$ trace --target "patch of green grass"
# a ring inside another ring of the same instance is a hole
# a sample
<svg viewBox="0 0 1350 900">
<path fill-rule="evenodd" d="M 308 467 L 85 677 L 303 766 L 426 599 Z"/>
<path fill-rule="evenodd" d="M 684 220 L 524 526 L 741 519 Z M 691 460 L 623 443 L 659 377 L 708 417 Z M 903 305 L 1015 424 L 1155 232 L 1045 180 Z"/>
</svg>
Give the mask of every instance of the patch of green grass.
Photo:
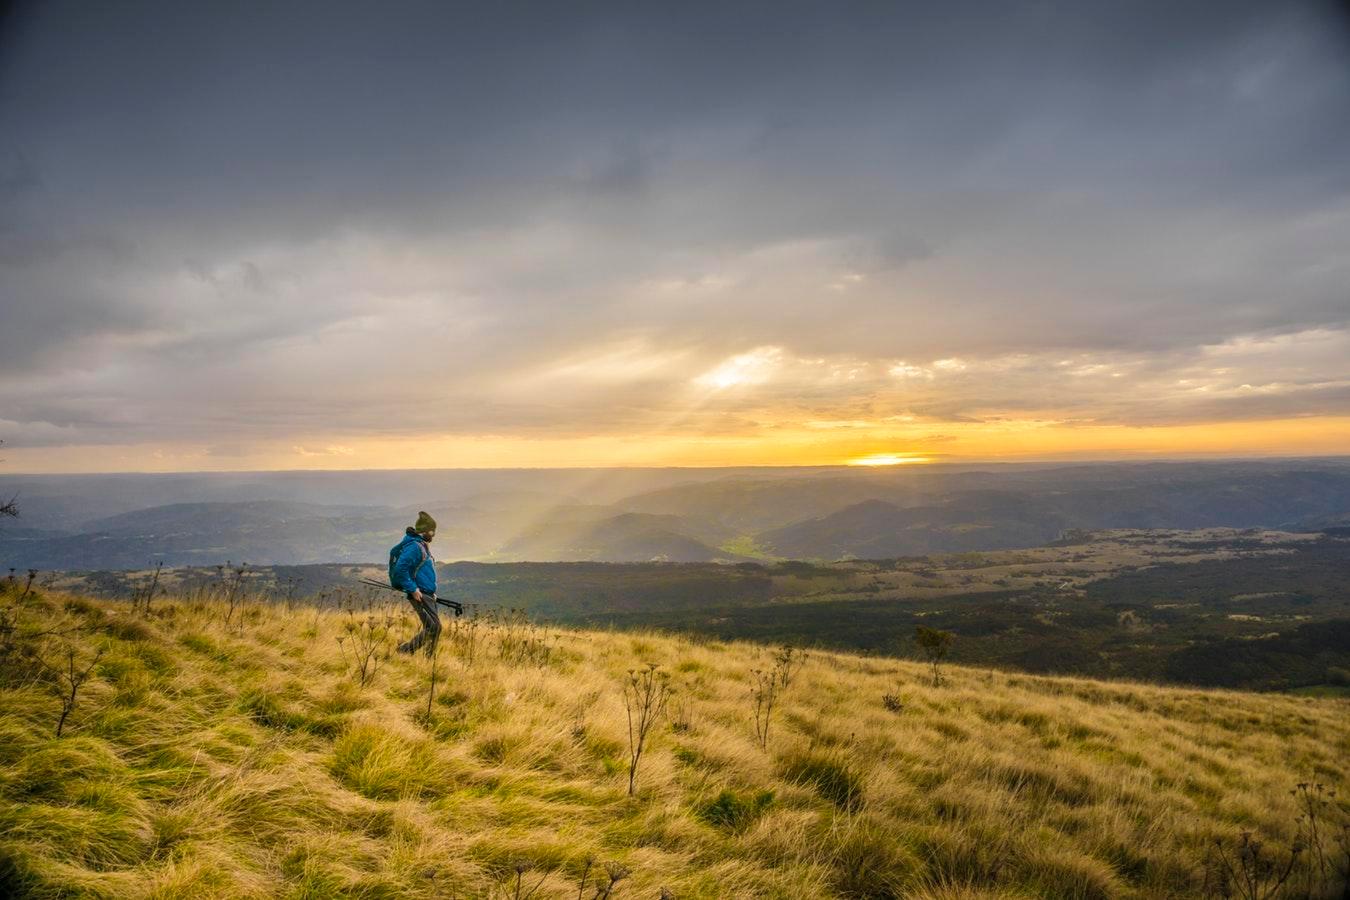
<svg viewBox="0 0 1350 900">
<path fill-rule="evenodd" d="M 824 753 L 811 751 L 790 753 L 780 761 L 780 773 L 785 780 L 809 786 L 821 797 L 843 810 L 855 810 L 861 807 L 864 798 L 862 778 L 841 752 Z"/>
<path fill-rule="evenodd" d="M 338 737 L 331 754 L 330 770 L 344 785 L 366 797 L 379 800 L 427 798 L 445 795 L 453 789 L 454 772 L 437 754 L 433 743 L 426 739 L 411 740 L 371 724 L 362 724 L 350 728 Z"/>
<path fill-rule="evenodd" d="M 702 821 L 710 825 L 732 831 L 744 830 L 763 814 L 774 802 L 774 792 L 765 790 L 739 793 L 728 789 L 722 791 L 713 799 L 696 807 L 695 814 Z"/>
<path fill-rule="evenodd" d="M 214 640 L 206 635 L 198 633 L 190 633 L 181 636 L 178 641 L 185 647 L 194 652 L 210 658 L 218 662 L 228 662 L 231 658 L 229 651 L 222 647 Z"/>
</svg>

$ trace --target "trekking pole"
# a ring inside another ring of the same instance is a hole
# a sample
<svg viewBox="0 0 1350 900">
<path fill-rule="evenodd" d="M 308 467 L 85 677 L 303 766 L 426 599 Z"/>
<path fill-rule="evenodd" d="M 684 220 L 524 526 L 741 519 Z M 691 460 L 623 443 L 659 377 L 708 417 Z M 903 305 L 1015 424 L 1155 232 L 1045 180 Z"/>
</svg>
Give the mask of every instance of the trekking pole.
<svg viewBox="0 0 1350 900">
<path fill-rule="evenodd" d="M 462 616 L 463 612 L 463 604 L 459 602 L 433 595 L 436 603 L 449 608 L 453 610 L 456 617 Z M 360 583 L 370 586 L 393 591 L 400 593 L 408 593 L 400 589 L 389 584 L 369 579 L 358 579 Z"/>
</svg>

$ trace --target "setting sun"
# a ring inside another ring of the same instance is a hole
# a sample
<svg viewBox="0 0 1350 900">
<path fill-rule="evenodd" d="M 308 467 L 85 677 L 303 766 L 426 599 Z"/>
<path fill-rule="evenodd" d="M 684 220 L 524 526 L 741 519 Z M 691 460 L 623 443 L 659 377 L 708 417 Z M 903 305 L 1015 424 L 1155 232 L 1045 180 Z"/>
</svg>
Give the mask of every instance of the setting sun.
<svg viewBox="0 0 1350 900">
<path fill-rule="evenodd" d="M 847 464 L 851 466 L 878 467 L 914 464 L 922 464 L 931 462 L 930 457 L 891 453 L 879 453 L 856 458 L 849 460 Z"/>
</svg>

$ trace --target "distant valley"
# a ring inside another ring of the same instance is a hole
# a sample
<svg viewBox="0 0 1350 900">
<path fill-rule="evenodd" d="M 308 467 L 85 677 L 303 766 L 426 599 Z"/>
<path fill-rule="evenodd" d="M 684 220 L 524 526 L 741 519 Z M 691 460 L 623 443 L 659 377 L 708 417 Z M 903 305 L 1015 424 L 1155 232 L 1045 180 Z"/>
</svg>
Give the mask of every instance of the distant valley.
<svg viewBox="0 0 1350 900">
<path fill-rule="evenodd" d="M 1350 460 L 963 467 L 935 466 L 875 471 L 844 468 L 252 473 L 236 475 L 25 477 L 0 478 L 0 490 L 18 498 L 22 516 L 0 526 L 0 565 L 49 571 L 139 569 L 160 561 L 167 565 L 368 563 L 378 561 L 420 509 L 428 509 L 440 522 L 434 550 L 443 561 L 743 562 L 788 559 L 831 561 L 1024 548 L 1042 545 L 1074 531 L 1119 528 L 1271 528 L 1297 531 L 1335 526 L 1350 517 Z"/>
</svg>

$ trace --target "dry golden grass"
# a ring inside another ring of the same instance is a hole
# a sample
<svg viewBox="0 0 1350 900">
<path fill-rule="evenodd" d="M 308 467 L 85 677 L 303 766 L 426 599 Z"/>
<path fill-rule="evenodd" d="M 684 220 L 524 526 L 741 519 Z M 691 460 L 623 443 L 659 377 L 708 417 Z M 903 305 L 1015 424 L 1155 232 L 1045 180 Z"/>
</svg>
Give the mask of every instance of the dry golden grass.
<svg viewBox="0 0 1350 900">
<path fill-rule="evenodd" d="M 210 600 L 160 600 L 144 619 L 122 604 L 58 595 L 18 600 L 12 591 L 2 604 L 17 619 L 0 697 L 0 892 L 37 897 L 526 897 L 577 897 L 580 876 L 593 859 L 584 899 L 625 867 L 615 898 L 698 897 L 1201 897 L 1207 848 L 1246 829 L 1283 848 L 1296 836 L 1295 782 L 1342 786 L 1350 745 L 1350 703 L 1331 699 L 1211 692 L 951 668 L 945 686 L 933 688 L 918 663 L 814 652 L 777 701 L 766 750 L 756 743 L 749 692 L 753 670 L 770 666 L 770 649 L 646 634 L 564 631 L 549 634 L 479 625 L 472 663 L 466 641 L 447 636 L 440 648 L 438 693 L 426 716 L 430 663 L 395 655 L 361 689 L 339 645 L 349 614 L 249 603 L 227 628 L 224 605 Z M 637 797 L 627 796 L 627 732 L 622 685 L 629 668 L 659 664 L 678 690 L 639 769 Z M 59 740 L 52 736 L 60 707 L 50 674 L 22 651 L 41 645 L 50 660 L 66 644 L 87 658 L 105 649 Z M 411 632 L 411 617 L 397 610 L 396 632 Z"/>
</svg>

